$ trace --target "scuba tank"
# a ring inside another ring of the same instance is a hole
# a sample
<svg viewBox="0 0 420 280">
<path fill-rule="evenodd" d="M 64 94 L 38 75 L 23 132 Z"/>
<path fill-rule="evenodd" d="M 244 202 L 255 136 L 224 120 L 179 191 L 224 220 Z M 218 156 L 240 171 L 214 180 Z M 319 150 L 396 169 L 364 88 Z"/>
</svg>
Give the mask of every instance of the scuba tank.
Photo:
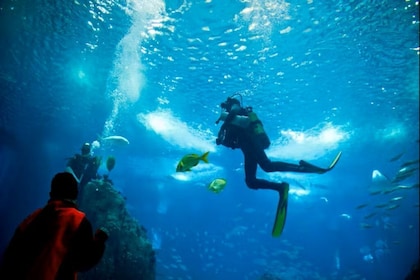
<svg viewBox="0 0 420 280">
<path fill-rule="evenodd" d="M 236 115 L 230 123 L 233 125 L 243 128 L 247 128 L 250 124 L 250 120 L 249 120 L 248 116 L 238 115 Z M 217 122 L 221 121 L 225 121 L 228 114 L 226 111 L 222 112 Z"/>
<path fill-rule="evenodd" d="M 263 149 L 267 149 L 270 145 L 271 144 L 269 139 L 267 135 L 264 130 L 262 123 L 259 119 L 255 112 L 254 113 L 250 107 L 249 109 L 248 116 L 250 123 L 248 128 L 250 135 L 251 138 L 254 142 L 258 146 Z"/>
<path fill-rule="evenodd" d="M 224 123 L 221 127 L 218 133 L 218 136 L 216 140 L 216 145 L 223 145 L 230 148 L 235 149 L 240 147 L 239 142 L 239 135 L 243 133 L 241 131 L 246 130 L 250 124 L 248 116 L 236 115 L 228 124 Z M 221 121 L 225 122 L 226 118 L 227 118 L 228 114 L 227 112 L 222 112 L 219 118 L 216 122 L 217 123 Z"/>
</svg>

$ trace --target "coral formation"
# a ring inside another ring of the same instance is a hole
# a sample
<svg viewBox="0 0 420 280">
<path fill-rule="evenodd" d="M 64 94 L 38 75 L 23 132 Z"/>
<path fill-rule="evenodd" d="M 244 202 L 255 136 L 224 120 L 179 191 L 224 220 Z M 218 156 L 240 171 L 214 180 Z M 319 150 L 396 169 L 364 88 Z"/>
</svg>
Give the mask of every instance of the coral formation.
<svg viewBox="0 0 420 280">
<path fill-rule="evenodd" d="M 84 211 L 91 222 L 94 229 L 104 227 L 109 232 L 109 237 L 104 255 L 99 264 L 89 271 L 84 273 L 79 273 L 79 279 L 83 280 L 92 279 L 103 279 L 101 280 L 122 279 L 126 280 L 135 279 L 139 279 L 148 280 L 155 279 L 155 253 L 150 242 L 147 237 L 146 229 L 139 224 L 127 211 L 124 197 L 119 192 L 114 189 L 111 180 L 92 180 L 84 187 L 83 194 L 79 199 L 79 204 L 82 211 Z"/>
</svg>

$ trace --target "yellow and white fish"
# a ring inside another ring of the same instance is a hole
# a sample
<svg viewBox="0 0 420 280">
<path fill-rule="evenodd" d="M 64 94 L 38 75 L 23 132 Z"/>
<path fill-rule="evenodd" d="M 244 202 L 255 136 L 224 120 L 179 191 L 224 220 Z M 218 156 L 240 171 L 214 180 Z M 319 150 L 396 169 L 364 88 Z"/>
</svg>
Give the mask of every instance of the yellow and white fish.
<svg viewBox="0 0 420 280">
<path fill-rule="evenodd" d="M 216 193 L 218 193 L 222 191 L 226 185 L 227 181 L 225 179 L 221 178 L 218 178 L 214 180 L 208 185 L 208 189 L 213 192 Z"/>
</svg>

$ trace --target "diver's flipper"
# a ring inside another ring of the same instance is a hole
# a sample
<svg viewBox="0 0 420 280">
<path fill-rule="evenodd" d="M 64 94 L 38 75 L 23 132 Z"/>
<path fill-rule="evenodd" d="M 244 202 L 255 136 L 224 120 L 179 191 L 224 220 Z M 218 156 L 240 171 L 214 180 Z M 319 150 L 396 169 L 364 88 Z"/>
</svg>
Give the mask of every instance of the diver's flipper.
<svg viewBox="0 0 420 280">
<path fill-rule="evenodd" d="M 321 168 L 312 164 L 309 163 L 303 160 L 300 161 L 299 164 L 302 168 L 303 166 L 303 171 L 309 173 L 315 173 L 322 174 L 329 171 L 333 169 L 338 162 L 341 156 L 342 152 L 340 151 L 334 159 L 328 168 Z"/>
<path fill-rule="evenodd" d="M 334 168 L 335 166 L 338 162 L 341 156 L 342 152 L 340 151 L 334 159 L 328 168 L 328 171 Z"/>
<path fill-rule="evenodd" d="M 287 183 L 287 185 L 283 190 L 279 197 L 279 201 L 278 205 L 275 219 L 272 231 L 272 236 L 275 237 L 279 237 L 282 233 L 285 223 L 287 215 L 288 197 L 289 186 Z"/>
<path fill-rule="evenodd" d="M 75 179 L 79 185 L 83 177 L 83 173 L 80 179 L 77 177 L 73 170 L 70 166 L 68 166 L 65 168 L 65 172 L 72 174 Z"/>
<path fill-rule="evenodd" d="M 302 172 L 309 173 L 315 173 L 322 174 L 328 171 L 327 169 L 316 166 L 307 162 L 303 160 L 302 159 L 299 163 L 299 165 L 302 169 Z"/>
</svg>

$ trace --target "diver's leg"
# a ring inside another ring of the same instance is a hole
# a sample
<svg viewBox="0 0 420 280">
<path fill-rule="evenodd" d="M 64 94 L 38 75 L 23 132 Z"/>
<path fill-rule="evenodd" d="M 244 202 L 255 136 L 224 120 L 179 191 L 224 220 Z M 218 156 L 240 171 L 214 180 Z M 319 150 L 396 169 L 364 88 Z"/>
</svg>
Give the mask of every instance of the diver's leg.
<svg viewBox="0 0 420 280">
<path fill-rule="evenodd" d="M 245 180 L 248 187 L 252 189 L 258 189 L 258 186 L 256 176 L 257 168 L 257 164 L 256 160 L 252 157 L 252 154 L 246 153 L 243 149 L 244 158 L 244 162 Z"/>
<path fill-rule="evenodd" d="M 272 182 L 262 179 L 257 179 L 256 176 L 258 162 L 254 154 L 244 149 L 242 149 L 244 156 L 245 180 L 248 187 L 252 189 L 269 189 L 277 191 L 280 193 L 283 193 L 284 188 L 289 186 L 287 183 L 278 183 Z"/>
<path fill-rule="evenodd" d="M 299 165 L 295 164 L 278 161 L 272 161 L 268 158 L 263 150 L 261 150 L 256 153 L 258 159 L 258 163 L 262 169 L 266 172 L 289 172 L 312 173 L 317 173 L 321 174 L 326 172 L 328 170 L 312 165 L 308 164 L 304 161 L 300 161 Z"/>
</svg>

